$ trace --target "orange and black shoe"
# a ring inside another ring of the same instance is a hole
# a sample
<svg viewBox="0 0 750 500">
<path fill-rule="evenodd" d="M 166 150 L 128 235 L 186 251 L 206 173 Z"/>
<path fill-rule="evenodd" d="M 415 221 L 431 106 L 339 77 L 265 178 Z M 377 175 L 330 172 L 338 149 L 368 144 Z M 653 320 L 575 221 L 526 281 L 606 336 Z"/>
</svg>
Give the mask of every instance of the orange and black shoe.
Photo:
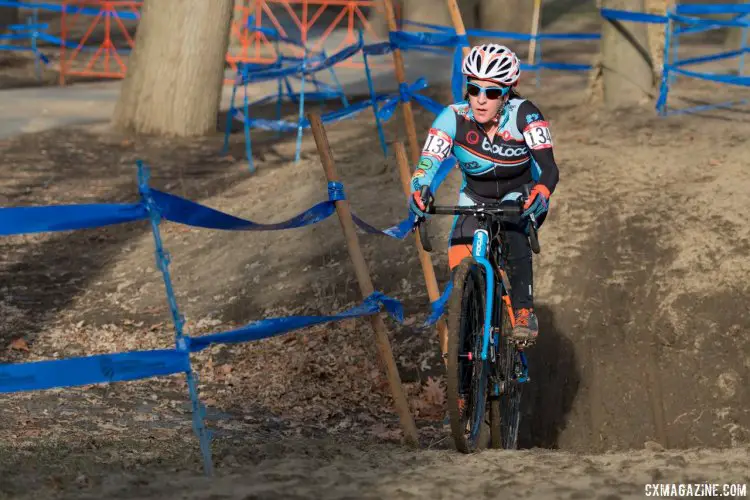
<svg viewBox="0 0 750 500">
<path fill-rule="evenodd" d="M 515 324 L 512 333 L 512 339 L 520 341 L 532 341 L 536 339 L 539 332 L 538 321 L 533 309 L 527 308 L 520 308 L 515 313 Z"/>
</svg>

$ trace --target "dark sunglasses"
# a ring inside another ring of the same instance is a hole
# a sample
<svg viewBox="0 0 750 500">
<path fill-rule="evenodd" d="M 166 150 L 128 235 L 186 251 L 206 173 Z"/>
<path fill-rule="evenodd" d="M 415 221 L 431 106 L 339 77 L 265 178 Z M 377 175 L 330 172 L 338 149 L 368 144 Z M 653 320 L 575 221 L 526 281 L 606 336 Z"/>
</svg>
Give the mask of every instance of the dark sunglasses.
<svg viewBox="0 0 750 500">
<path fill-rule="evenodd" d="M 467 82 L 467 91 L 469 95 L 475 97 L 479 95 L 480 93 L 484 93 L 489 100 L 495 100 L 501 97 L 506 95 L 509 91 L 511 87 L 500 87 L 496 86 L 490 87 L 483 87 L 472 82 Z"/>
</svg>

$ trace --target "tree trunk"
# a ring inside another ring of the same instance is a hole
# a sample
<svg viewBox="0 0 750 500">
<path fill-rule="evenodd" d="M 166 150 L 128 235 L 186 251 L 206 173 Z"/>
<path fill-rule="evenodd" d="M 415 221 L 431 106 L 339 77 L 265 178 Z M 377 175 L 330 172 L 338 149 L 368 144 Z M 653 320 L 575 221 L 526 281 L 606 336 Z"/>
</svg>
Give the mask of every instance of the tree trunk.
<svg viewBox="0 0 750 500">
<path fill-rule="evenodd" d="M 223 86 L 224 70 L 233 0 L 146 0 L 143 5 L 142 14 L 127 74 L 113 115 L 113 127 L 123 131 L 170 136 L 197 136 L 215 131 Z"/>
<path fill-rule="evenodd" d="M 419 22 L 442 26 L 453 27 L 450 15 L 445 0 L 405 0 L 403 7 L 403 18 L 410 21 Z M 405 26 L 404 31 L 429 31 L 431 30 L 416 26 Z"/>
<path fill-rule="evenodd" d="M 533 0 L 482 0 L 479 4 L 479 11 L 478 15 L 480 28 L 486 30 L 516 32 L 529 34 L 531 30 L 534 2 Z"/>
<path fill-rule="evenodd" d="M 655 83 L 649 51 L 648 29 L 646 24 L 642 23 L 603 20 L 601 47 L 601 66 L 604 102 L 609 107 L 636 105 L 654 97 Z M 644 0 L 602 0 L 603 7 L 607 8 L 640 12 L 644 11 Z"/>
<path fill-rule="evenodd" d="M 666 29 L 666 24 L 647 24 L 649 44 L 654 76 L 657 80 L 661 78 L 664 60 L 664 56 Z M 665 16 L 674 3 L 674 0 L 645 0 L 647 13 L 658 15 Z"/>
<path fill-rule="evenodd" d="M 20 15 L 18 7 L 0 7 L 0 34 L 5 33 L 7 29 L 7 26 L 14 24 L 18 24 L 20 19 Z"/>
</svg>

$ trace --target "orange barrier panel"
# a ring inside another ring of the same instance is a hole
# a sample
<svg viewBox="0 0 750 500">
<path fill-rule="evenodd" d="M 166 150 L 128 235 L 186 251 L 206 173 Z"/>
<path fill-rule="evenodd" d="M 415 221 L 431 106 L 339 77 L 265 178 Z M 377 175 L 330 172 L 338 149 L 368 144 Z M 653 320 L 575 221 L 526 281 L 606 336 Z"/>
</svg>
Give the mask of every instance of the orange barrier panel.
<svg viewBox="0 0 750 500">
<path fill-rule="evenodd" d="M 143 1 L 136 0 L 64 0 L 61 22 L 60 77 L 60 84 L 64 86 L 66 77 L 72 75 L 103 78 L 123 78 L 127 70 L 127 65 L 123 58 L 134 46 L 134 33 L 140 16 L 139 11 Z"/>
<path fill-rule="evenodd" d="M 306 44 L 310 43 L 311 33 L 316 38 L 315 43 L 309 45 L 310 49 L 319 51 L 334 29 L 339 28 L 346 22 L 346 33 L 342 41 L 335 47 L 328 47 L 326 51 L 329 55 L 346 46 L 357 42 L 359 28 L 372 37 L 376 36 L 362 9 L 382 9 L 382 1 L 378 0 L 250 0 L 250 7 L 237 7 L 232 28 L 232 37 L 239 42 L 239 53 L 230 52 L 227 56 L 227 62 L 235 69 L 237 61 L 262 63 L 273 62 L 277 56 L 273 41 L 260 32 L 250 31 L 246 28 L 249 16 L 253 16 L 254 25 L 274 28 L 283 36 L 301 41 Z M 294 25 L 283 26 L 274 10 L 282 11 Z M 363 65 L 355 59 L 351 59 L 338 64 L 342 66 L 359 67 Z M 325 10 L 337 12 L 332 20 L 322 21 Z M 302 56 L 302 49 L 287 49 L 290 55 Z M 328 23 L 319 36 L 315 36 L 315 32 L 320 31 L 321 23 Z"/>
<path fill-rule="evenodd" d="M 318 52 L 334 30 L 346 26 L 345 36 L 335 48 L 329 46 L 326 52 L 330 54 L 358 40 L 358 29 L 362 29 L 372 37 L 376 36 L 362 9 L 382 9 L 381 0 L 249 0 L 250 7 L 237 7 L 231 29 L 231 36 L 236 43 L 231 43 L 225 60 L 235 70 L 237 61 L 246 62 L 267 63 L 275 61 L 277 57 L 274 41 L 262 33 L 246 29 L 248 18 L 252 15 L 255 26 L 273 27 L 283 36 L 309 43 L 312 34 L 316 42 L 309 47 Z M 127 53 L 134 47 L 134 36 L 142 0 L 64 0 L 61 23 L 60 74 L 60 83 L 65 84 L 66 77 L 72 75 L 99 78 L 123 78 L 127 71 Z M 302 56 L 302 49 L 285 45 L 284 50 L 289 55 Z M 356 58 L 341 62 L 340 66 L 361 67 L 362 63 Z M 279 11 L 287 16 L 293 25 L 281 26 Z M 325 11 L 336 14 L 324 16 Z"/>
</svg>

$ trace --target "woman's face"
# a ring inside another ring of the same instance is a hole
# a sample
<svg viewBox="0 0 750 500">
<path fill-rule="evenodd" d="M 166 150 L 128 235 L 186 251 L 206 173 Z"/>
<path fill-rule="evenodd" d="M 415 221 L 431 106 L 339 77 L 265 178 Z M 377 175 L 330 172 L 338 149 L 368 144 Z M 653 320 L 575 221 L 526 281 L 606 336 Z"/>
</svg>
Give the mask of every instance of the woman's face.
<svg viewBox="0 0 750 500">
<path fill-rule="evenodd" d="M 499 96 L 497 99 L 489 99 L 485 91 L 480 90 L 479 94 L 474 96 L 469 93 L 469 102 L 476 121 L 481 124 L 485 124 L 493 120 L 499 112 L 502 105 L 507 99 L 507 94 Z M 471 79 L 468 83 L 469 91 L 473 85 L 481 87 L 485 89 L 492 88 L 502 88 L 499 84 L 492 82 Z M 490 93 L 499 93 L 496 91 L 490 91 Z"/>
</svg>

